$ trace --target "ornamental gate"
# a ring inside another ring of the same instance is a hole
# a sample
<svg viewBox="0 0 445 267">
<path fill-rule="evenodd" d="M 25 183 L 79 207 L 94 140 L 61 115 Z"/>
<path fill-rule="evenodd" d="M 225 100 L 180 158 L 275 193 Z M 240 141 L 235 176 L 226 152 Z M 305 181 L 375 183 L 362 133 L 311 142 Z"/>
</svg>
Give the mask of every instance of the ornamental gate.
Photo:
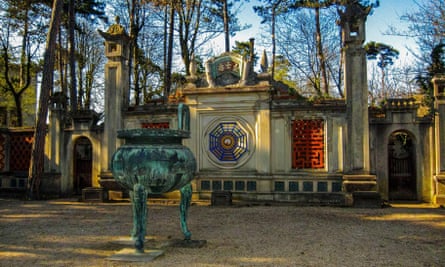
<svg viewBox="0 0 445 267">
<path fill-rule="evenodd" d="M 388 148 L 388 172 L 389 176 L 388 187 L 389 200 L 417 200 L 417 193 L 415 167 L 415 158 L 414 160 L 415 153 L 412 138 L 408 133 L 401 131 L 393 133 L 390 137 Z"/>
<path fill-rule="evenodd" d="M 92 186 L 92 147 L 91 143 L 89 139 L 85 137 L 81 137 L 76 140 L 74 147 L 74 170 L 73 193 L 77 194 L 81 194 L 83 188 L 90 187 Z"/>
</svg>

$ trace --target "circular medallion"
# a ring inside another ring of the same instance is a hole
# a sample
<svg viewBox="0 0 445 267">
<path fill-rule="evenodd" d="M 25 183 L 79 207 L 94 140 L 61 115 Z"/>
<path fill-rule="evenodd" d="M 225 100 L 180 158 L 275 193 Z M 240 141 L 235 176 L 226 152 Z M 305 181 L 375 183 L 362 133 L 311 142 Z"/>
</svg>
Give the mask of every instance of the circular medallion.
<svg viewBox="0 0 445 267">
<path fill-rule="evenodd" d="M 236 163 L 244 156 L 249 153 L 249 145 L 248 134 L 246 130 L 241 126 L 239 122 L 233 121 L 229 122 L 221 122 L 217 123 L 209 133 L 208 137 L 209 143 L 209 150 L 216 159 L 221 162 L 229 162 Z"/>
</svg>

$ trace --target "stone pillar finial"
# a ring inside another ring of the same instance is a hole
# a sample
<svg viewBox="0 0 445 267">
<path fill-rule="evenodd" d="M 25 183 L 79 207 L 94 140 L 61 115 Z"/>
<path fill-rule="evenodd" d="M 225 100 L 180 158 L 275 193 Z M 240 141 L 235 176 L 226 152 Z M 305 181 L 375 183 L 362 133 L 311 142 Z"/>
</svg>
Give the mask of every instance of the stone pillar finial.
<svg viewBox="0 0 445 267">
<path fill-rule="evenodd" d="M 445 75 L 435 75 L 432 80 L 434 88 L 434 97 L 438 98 L 439 97 L 445 97 Z"/>
<path fill-rule="evenodd" d="M 357 2 L 359 1 L 349 1 L 349 3 L 345 4 L 343 10 L 339 8 L 338 13 L 340 17 L 339 23 L 342 28 L 342 39 L 345 44 L 353 42 L 361 45 L 366 40 L 365 31 L 365 25 L 367 17 L 371 10 L 373 6 L 364 6 Z"/>
<path fill-rule="evenodd" d="M 263 55 L 262 55 L 260 63 L 261 71 L 263 73 L 267 72 L 268 68 L 268 60 L 266 50 L 263 50 Z"/>
<path fill-rule="evenodd" d="M 126 34 L 125 28 L 120 24 L 120 18 L 121 17 L 117 16 L 115 18 L 115 23 L 111 25 L 107 31 L 107 33 L 115 35 L 118 34 Z"/>
</svg>

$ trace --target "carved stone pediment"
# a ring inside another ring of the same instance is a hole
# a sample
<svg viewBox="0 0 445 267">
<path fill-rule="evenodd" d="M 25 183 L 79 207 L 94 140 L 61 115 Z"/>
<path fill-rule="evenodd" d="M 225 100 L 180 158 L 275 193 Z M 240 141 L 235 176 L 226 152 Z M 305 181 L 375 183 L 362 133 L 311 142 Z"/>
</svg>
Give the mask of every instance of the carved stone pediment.
<svg viewBox="0 0 445 267">
<path fill-rule="evenodd" d="M 206 76 L 209 87 L 215 87 L 233 85 L 242 85 L 245 78 L 248 74 L 249 68 L 247 68 L 248 62 L 241 55 L 229 52 L 230 53 L 225 53 L 217 57 L 211 58 L 206 64 Z"/>
</svg>

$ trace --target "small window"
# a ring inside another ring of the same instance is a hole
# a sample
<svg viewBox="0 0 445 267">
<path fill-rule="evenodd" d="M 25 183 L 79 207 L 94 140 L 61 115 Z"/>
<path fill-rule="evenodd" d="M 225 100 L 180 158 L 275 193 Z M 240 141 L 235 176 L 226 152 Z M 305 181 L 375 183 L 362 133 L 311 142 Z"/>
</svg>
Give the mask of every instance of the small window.
<svg viewBox="0 0 445 267">
<path fill-rule="evenodd" d="M 274 184 L 275 191 L 278 192 L 284 192 L 285 190 L 285 183 L 282 181 L 276 181 Z"/>
<path fill-rule="evenodd" d="M 341 192 L 342 190 L 342 186 L 340 182 L 333 182 L 332 185 L 332 192 Z"/>
<path fill-rule="evenodd" d="M 317 185 L 317 191 L 320 192 L 327 192 L 328 190 L 328 186 L 327 182 L 318 182 Z"/>
<path fill-rule="evenodd" d="M 220 190 L 222 189 L 222 185 L 221 181 L 213 181 L 212 184 L 212 190 L 215 191 Z"/>
<path fill-rule="evenodd" d="M 117 50 L 117 44 L 113 43 L 110 43 L 108 47 L 109 48 L 108 51 L 110 53 L 116 52 Z"/>
<path fill-rule="evenodd" d="M 233 182 L 231 181 L 224 181 L 223 184 L 224 190 L 228 191 L 232 191 L 233 189 Z"/>
<path fill-rule="evenodd" d="M 236 181 L 235 184 L 235 190 L 238 191 L 244 191 L 245 189 L 245 182 L 243 181 Z"/>
<path fill-rule="evenodd" d="M 306 192 L 313 192 L 313 182 L 312 182 L 307 181 L 303 182 L 303 191 Z"/>
<path fill-rule="evenodd" d="M 299 183 L 294 181 L 290 181 L 292 182 L 289 182 L 289 192 L 298 192 L 299 190 Z"/>
<path fill-rule="evenodd" d="M 202 181 L 201 182 L 201 190 L 210 191 L 211 187 L 210 189 L 210 181 L 206 180 Z"/>
<path fill-rule="evenodd" d="M 247 191 L 256 191 L 256 182 L 254 181 L 248 181 L 247 184 Z"/>
<path fill-rule="evenodd" d="M 438 94 L 445 94 L 445 85 L 442 84 L 438 86 Z"/>
</svg>

